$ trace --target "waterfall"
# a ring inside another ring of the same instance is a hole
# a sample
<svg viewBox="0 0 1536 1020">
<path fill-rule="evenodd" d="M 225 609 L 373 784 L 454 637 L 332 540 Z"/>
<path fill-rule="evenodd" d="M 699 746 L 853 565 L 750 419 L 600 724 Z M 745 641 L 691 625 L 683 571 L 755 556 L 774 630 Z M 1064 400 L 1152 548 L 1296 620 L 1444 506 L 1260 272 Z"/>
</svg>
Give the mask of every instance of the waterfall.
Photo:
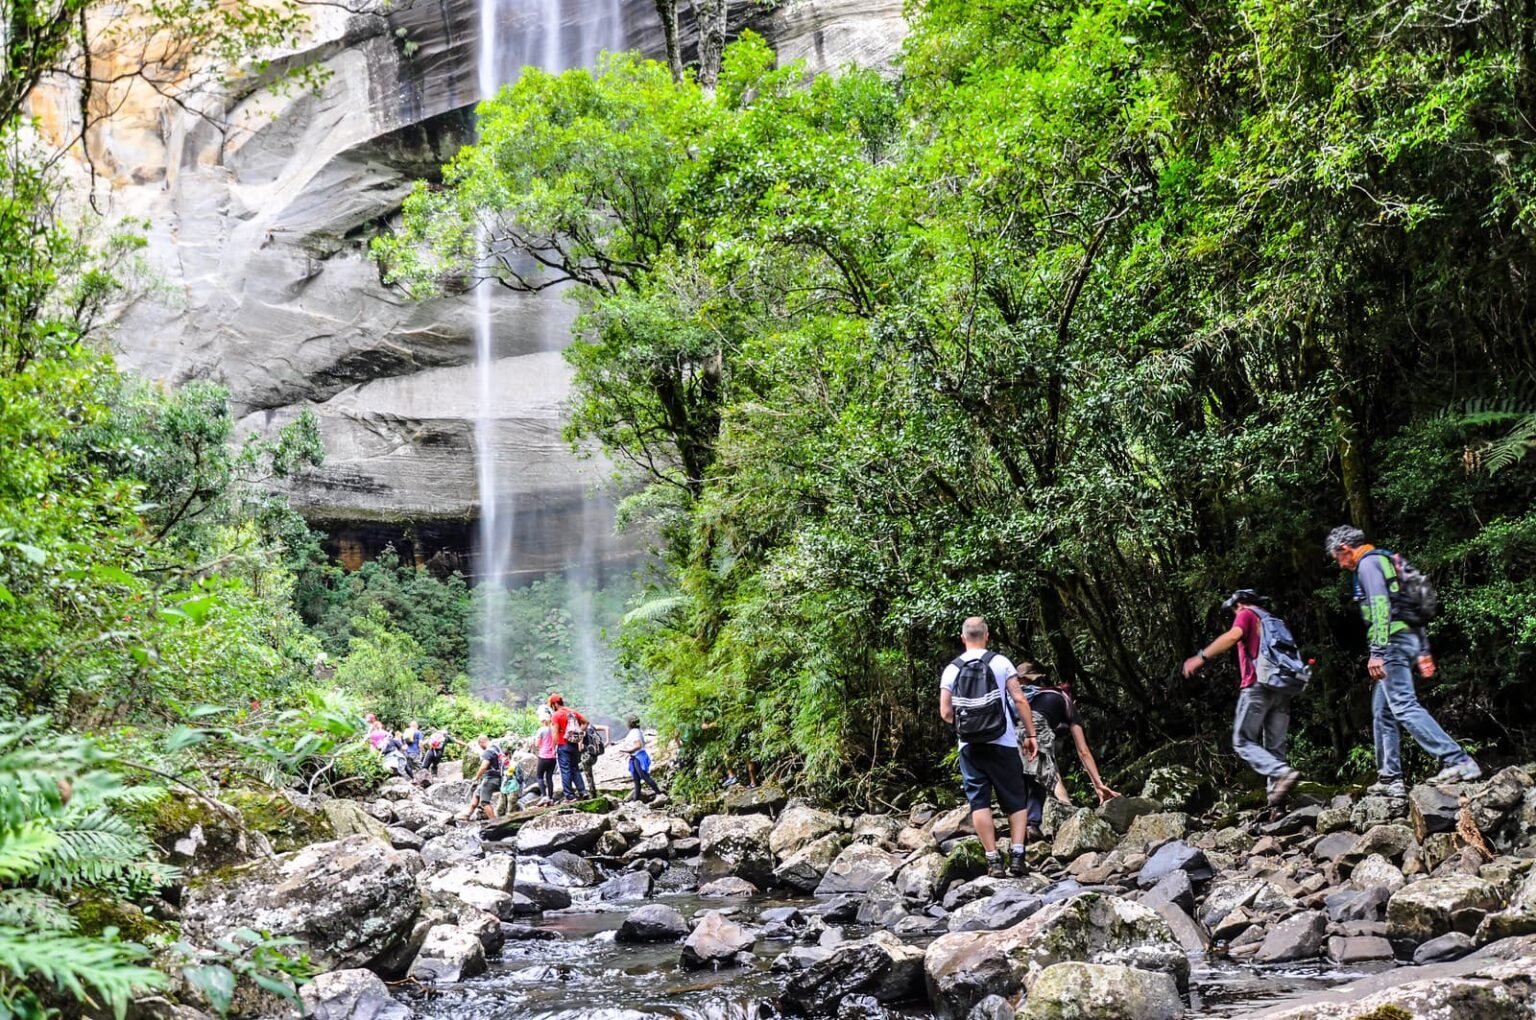
<svg viewBox="0 0 1536 1020">
<path fill-rule="evenodd" d="M 476 622 L 479 656 L 474 688 L 482 694 L 495 695 L 505 688 L 509 643 L 515 636 L 507 632 L 506 592 L 518 565 L 514 543 L 515 495 L 509 479 L 503 478 L 498 453 L 503 408 L 498 403 L 495 381 L 497 342 L 493 305 L 494 281 L 484 280 L 475 287 L 476 420 L 475 429 L 476 472 L 480 511 L 476 532 L 479 618 Z M 594 64 L 602 51 L 622 49 L 625 40 L 620 0 L 479 0 L 477 74 L 479 98 L 488 99 L 529 65 L 556 72 Z M 603 543 L 612 520 L 611 507 L 604 500 L 602 520 L 595 522 L 589 508 L 582 508 L 580 552 L 570 590 L 581 584 L 586 597 L 573 598 L 570 611 L 578 632 L 578 652 L 587 664 L 583 678 L 584 696 L 595 692 L 597 661 L 591 591 Z M 482 232 L 479 249 L 485 252 L 490 241 Z"/>
</svg>

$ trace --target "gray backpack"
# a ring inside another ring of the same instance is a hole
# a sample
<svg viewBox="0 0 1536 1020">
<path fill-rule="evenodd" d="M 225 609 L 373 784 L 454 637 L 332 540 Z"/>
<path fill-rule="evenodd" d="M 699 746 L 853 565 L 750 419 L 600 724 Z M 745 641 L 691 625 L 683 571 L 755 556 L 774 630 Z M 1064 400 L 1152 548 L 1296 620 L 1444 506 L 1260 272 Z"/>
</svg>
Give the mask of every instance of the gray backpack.
<svg viewBox="0 0 1536 1020">
<path fill-rule="evenodd" d="M 1310 678 L 1311 665 L 1301 659 L 1299 649 L 1286 623 L 1280 618 L 1256 607 L 1249 607 L 1259 618 L 1261 626 L 1258 653 L 1253 663 L 1258 684 L 1279 689 L 1297 691 L 1304 689 Z"/>
</svg>

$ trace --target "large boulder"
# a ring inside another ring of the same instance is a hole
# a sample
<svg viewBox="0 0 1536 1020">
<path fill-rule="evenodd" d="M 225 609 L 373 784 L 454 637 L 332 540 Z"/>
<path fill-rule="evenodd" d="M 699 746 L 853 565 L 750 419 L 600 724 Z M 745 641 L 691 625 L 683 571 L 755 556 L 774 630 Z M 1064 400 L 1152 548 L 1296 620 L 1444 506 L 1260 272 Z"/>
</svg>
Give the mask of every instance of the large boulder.
<svg viewBox="0 0 1536 1020">
<path fill-rule="evenodd" d="M 313 1020 L 410 1020 L 412 1010 L 392 998 L 388 988 L 380 977 L 367 969 L 353 968 L 319 974 L 300 989 L 304 1016 Z"/>
<path fill-rule="evenodd" d="M 523 824 L 517 833 L 516 842 L 519 853 L 546 855 L 562 850 L 574 853 L 580 853 L 592 849 L 610 826 L 607 816 L 579 811 L 568 811 L 540 815 Z"/>
<path fill-rule="evenodd" d="M 409 936 L 421 902 L 415 879 L 422 859 L 413 852 L 396 850 L 368 836 L 353 836 L 320 844 L 221 874 L 218 880 L 191 884 L 186 892 L 182 908 L 182 937 L 193 945 L 211 948 L 243 927 L 297 939 L 319 970 L 367 967 L 403 943 Z"/>
<path fill-rule="evenodd" d="M 828 869 L 816 889 L 817 895 L 835 895 L 843 893 L 863 893 L 891 878 L 902 859 L 872 844 L 853 843 L 842 850 Z"/>
<path fill-rule="evenodd" d="M 674 942 L 690 934 L 687 922 L 676 908 L 663 904 L 647 904 L 630 912 L 622 923 L 615 936 L 617 942 L 628 943 Z"/>
<path fill-rule="evenodd" d="M 935 817 L 930 827 L 931 834 L 941 846 L 953 840 L 976 835 L 972 817 L 972 809 L 967 805 L 960 805 Z"/>
<path fill-rule="evenodd" d="M 1105 1020 L 1174 1020 L 1184 1015 L 1183 1001 L 1174 978 L 1166 973 L 1145 971 L 1121 965 L 1064 962 L 1048 966 L 1031 985 L 1025 1004 L 1016 1014 L 1018 1020 Z"/>
<path fill-rule="evenodd" d="M 866 939 L 843 942 L 835 946 L 829 955 L 793 975 L 786 985 L 779 1004 L 791 1015 L 828 1016 L 837 1013 L 839 1004 L 847 997 L 855 994 L 868 995 L 880 1002 L 899 1002 L 921 996 L 923 986 L 923 950 L 909 945 L 888 932 L 878 931 Z"/>
<path fill-rule="evenodd" d="M 462 864 L 481 859 L 485 856 L 485 851 L 477 832 L 471 828 L 450 829 L 441 835 L 426 840 L 421 852 L 422 859 L 427 865 L 448 864 Z"/>
<path fill-rule="evenodd" d="M 1316 958 L 1321 955 L 1328 926 L 1327 916 L 1321 911 L 1308 911 L 1292 916 L 1270 930 L 1265 937 L 1254 957 L 1257 963 L 1275 963 Z"/>
<path fill-rule="evenodd" d="M 1168 810 L 1181 811 L 1185 809 L 1201 785 L 1200 776 L 1193 768 L 1181 765 L 1172 765 L 1156 768 L 1150 773 L 1141 792 L 1141 797 L 1158 803 Z"/>
<path fill-rule="evenodd" d="M 1528 959 L 1491 962 L 1477 970 L 1457 975 L 1439 975 L 1405 983 L 1398 975 L 1379 975 L 1330 992 L 1302 1005 L 1266 1010 L 1256 1015 L 1266 1020 L 1432 1020 L 1529 1020 L 1536 1005 L 1536 985 L 1531 979 L 1536 960 Z"/>
<path fill-rule="evenodd" d="M 1182 812 L 1159 812 L 1138 815 L 1131 823 L 1119 845 L 1122 852 L 1137 852 L 1146 853 L 1167 842 L 1184 838 L 1188 830 L 1188 816 Z"/>
<path fill-rule="evenodd" d="M 837 815 L 800 803 L 795 803 L 785 809 L 774 826 L 769 838 L 769 847 L 776 859 L 782 860 L 794 854 L 813 841 L 840 830 L 842 822 Z"/>
<path fill-rule="evenodd" d="M 1501 845 L 1507 845 L 1507 838 L 1519 828 L 1520 810 L 1528 794 L 1536 784 L 1528 770 L 1509 766 L 1469 792 L 1469 809 L 1472 819 L 1482 833 L 1491 840 Z"/>
<path fill-rule="evenodd" d="M 1136 819 L 1143 816 L 1162 812 L 1162 804 L 1147 798 L 1122 796 L 1110 799 L 1097 809 L 1099 815 L 1114 828 L 1117 833 L 1125 834 Z"/>
<path fill-rule="evenodd" d="M 1477 932 L 1477 942 L 1484 943 L 1516 935 L 1536 934 L 1536 868 L 1532 868 L 1504 910 L 1489 915 L 1482 923 Z"/>
<path fill-rule="evenodd" d="M 1188 982 L 1190 960 L 1165 921 L 1154 910 L 1116 897 L 1087 893 L 1048 906 L 1013 927 L 997 932 L 960 932 L 941 935 L 927 948 L 924 964 L 929 1000 L 940 1020 L 960 1020 L 986 995 L 995 993 L 1009 998 L 1024 988 L 1025 980 L 1033 971 L 1057 963 L 1075 961 L 1120 964 L 1172 974 L 1179 986 Z"/>
<path fill-rule="evenodd" d="M 773 872 L 773 878 L 776 883 L 808 894 L 815 890 L 828 870 L 848 843 L 847 835 L 840 832 L 832 832 L 813 841 L 787 857 Z"/>
<path fill-rule="evenodd" d="M 1373 853 L 1355 867 L 1350 876 L 1350 884 L 1358 889 L 1377 887 L 1385 888 L 1389 894 L 1396 892 L 1407 883 L 1402 871 L 1379 853 Z"/>
<path fill-rule="evenodd" d="M 772 819 L 762 814 L 742 815 L 711 815 L 704 818 L 699 825 L 700 853 L 700 880 L 706 881 L 731 875 L 745 879 L 761 887 L 766 886 L 774 879 L 774 861 L 769 842 L 774 826 Z"/>
<path fill-rule="evenodd" d="M 1175 871 L 1184 871 L 1192 882 L 1203 882 L 1212 878 L 1214 873 L 1204 852 L 1177 840 L 1163 845 L 1156 850 L 1139 871 L 1136 883 L 1142 888 L 1151 888 Z"/>
<path fill-rule="evenodd" d="M 452 819 L 452 814 L 421 801 L 413 800 L 402 800 L 394 803 L 394 825 L 416 832 L 427 826 L 437 824 L 445 824 Z"/>
<path fill-rule="evenodd" d="M 409 971 L 410 978 L 428 984 L 443 984 L 455 982 L 484 973 L 486 969 L 485 948 L 476 934 L 450 924 L 439 924 L 430 929 Z"/>
<path fill-rule="evenodd" d="M 1119 841 L 1119 836 L 1111 825 L 1091 809 L 1082 807 L 1057 829 L 1052 846 L 1052 856 L 1063 862 L 1070 861 L 1086 853 L 1094 851 L 1107 851 L 1113 849 Z"/>
<path fill-rule="evenodd" d="M 787 802 L 787 797 L 782 789 L 772 784 L 765 784 L 757 787 L 735 786 L 726 792 L 723 802 L 723 810 L 729 814 L 776 814 L 784 808 Z"/>
<path fill-rule="evenodd" d="M 936 899 L 942 891 L 938 885 L 947 859 L 937 852 L 920 853 L 902 865 L 894 876 L 895 888 L 908 900 L 915 903 L 927 903 Z"/>
<path fill-rule="evenodd" d="M 367 811 L 362 804 L 351 800 L 335 798 L 320 803 L 320 810 L 338 839 L 352 835 L 366 835 L 389 843 L 387 826 Z"/>
<path fill-rule="evenodd" d="M 1440 877 L 1432 877 L 1405 887 L 1392 895 L 1387 906 L 1388 937 L 1415 946 L 1452 930 L 1472 933 L 1486 915 L 1499 909 L 1501 904 L 1498 892 L 1490 883 L 1469 875 L 1453 874 Z"/>
<path fill-rule="evenodd" d="M 688 969 L 697 969 L 735 962 L 738 953 L 750 950 L 755 940 L 752 933 L 720 913 L 711 911 L 704 914 L 698 924 L 685 940 L 681 956 L 681 964 Z"/>
<path fill-rule="evenodd" d="M 1421 842 L 1434 833 L 1453 831 L 1456 827 L 1459 809 L 1459 795 L 1451 788 L 1421 784 L 1411 790 L 1409 796 L 1409 815 L 1417 839 Z"/>
<path fill-rule="evenodd" d="M 945 921 L 947 929 L 952 932 L 1000 930 L 1012 927 L 1044 906 L 1042 898 L 1019 885 L 1008 885 L 1000 888 L 991 895 L 965 903 L 949 914 Z"/>
</svg>

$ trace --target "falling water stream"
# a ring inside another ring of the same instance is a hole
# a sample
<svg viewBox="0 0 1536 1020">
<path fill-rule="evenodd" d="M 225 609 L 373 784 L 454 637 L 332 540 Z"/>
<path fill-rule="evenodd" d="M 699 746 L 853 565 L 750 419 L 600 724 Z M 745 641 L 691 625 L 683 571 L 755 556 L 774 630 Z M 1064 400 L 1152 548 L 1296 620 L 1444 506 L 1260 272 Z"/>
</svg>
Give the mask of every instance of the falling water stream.
<svg viewBox="0 0 1536 1020">
<path fill-rule="evenodd" d="M 507 632 L 506 591 L 518 568 L 514 537 L 516 501 L 511 479 L 505 478 L 499 452 L 503 446 L 502 429 L 505 411 L 496 387 L 497 337 L 493 303 L 494 281 L 484 280 L 475 289 L 476 418 L 475 425 L 476 472 L 480 511 L 477 532 L 479 582 L 484 589 L 479 600 L 478 639 L 480 651 L 477 687 L 493 691 L 503 686 L 511 634 Z M 602 51 L 622 49 L 625 41 L 620 0 L 479 0 L 477 67 L 478 94 L 482 100 L 492 97 L 528 65 L 555 72 L 594 64 Z M 574 593 L 569 607 L 578 638 L 578 650 L 587 664 L 582 678 L 585 697 L 595 693 L 596 634 L 591 586 L 612 512 L 599 515 L 584 509 L 577 515 L 582 531 L 570 590 Z M 488 256 L 491 239 L 482 229 L 478 248 Z"/>
</svg>

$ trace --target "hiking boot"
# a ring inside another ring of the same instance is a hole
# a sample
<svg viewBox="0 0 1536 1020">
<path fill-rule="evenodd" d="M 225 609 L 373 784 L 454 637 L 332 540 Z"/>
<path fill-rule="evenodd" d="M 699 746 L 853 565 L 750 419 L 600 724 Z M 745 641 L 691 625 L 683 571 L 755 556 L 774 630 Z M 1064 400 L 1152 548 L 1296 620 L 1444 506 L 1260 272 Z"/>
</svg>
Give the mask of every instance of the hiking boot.
<svg viewBox="0 0 1536 1020">
<path fill-rule="evenodd" d="M 1027 828 L 1027 840 L 1031 843 L 1043 841 L 1045 838 L 1041 829 L 1037 826 L 1032 825 Z"/>
<path fill-rule="evenodd" d="M 1473 760 L 1469 758 L 1463 762 L 1448 766 L 1428 781 L 1437 784 L 1446 783 L 1471 782 L 1480 778 L 1483 773 L 1479 765 Z"/>
<path fill-rule="evenodd" d="M 1367 787 L 1366 791 L 1367 795 L 1380 796 L 1392 798 L 1405 798 L 1409 795 L 1405 783 L 1400 779 L 1381 780 Z"/>
<path fill-rule="evenodd" d="M 1027 869 L 1024 850 L 1020 849 L 1019 850 L 1010 852 L 1008 872 L 1011 877 L 1022 877 L 1027 873 Z"/>
<path fill-rule="evenodd" d="M 1268 803 L 1273 806 L 1277 806 L 1283 803 L 1286 797 L 1299 781 L 1300 777 L 1299 771 L 1290 768 L 1286 773 L 1275 779 L 1272 787 L 1268 795 Z"/>
<path fill-rule="evenodd" d="M 994 878 L 1003 878 L 1007 877 L 1007 868 L 1000 854 L 986 857 L 987 871 L 988 876 Z"/>
</svg>

